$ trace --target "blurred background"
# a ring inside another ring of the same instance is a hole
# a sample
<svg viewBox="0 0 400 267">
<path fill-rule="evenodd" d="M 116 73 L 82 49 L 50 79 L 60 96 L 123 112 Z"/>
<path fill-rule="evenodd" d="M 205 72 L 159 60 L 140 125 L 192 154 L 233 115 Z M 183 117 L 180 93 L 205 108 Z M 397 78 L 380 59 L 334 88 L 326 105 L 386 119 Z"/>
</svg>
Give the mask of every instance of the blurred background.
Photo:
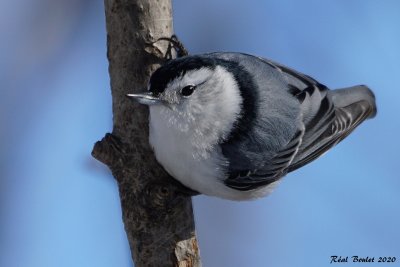
<svg viewBox="0 0 400 267">
<path fill-rule="evenodd" d="M 400 74 L 400 2 L 395 0 L 378 1 L 368 0 L 339 1 L 293 0 L 271 1 L 201 1 L 174 0 L 174 29 L 191 53 L 218 51 L 240 51 L 269 58 L 306 73 L 332 88 L 361 84 L 368 84 L 377 95 L 378 117 L 362 125 L 348 138 L 320 159 L 287 176 L 273 194 L 266 198 L 251 202 L 233 202 L 202 196 L 194 197 L 194 208 L 203 264 L 207 267 L 292 266 L 329 266 L 331 255 L 370 257 L 397 256 L 396 267 L 400 261 L 400 175 L 398 171 L 400 143 L 398 137 L 400 122 L 398 109 L 400 96 L 398 78 Z M 0 267 L 87 267 L 132 266 L 128 245 L 123 227 L 117 187 L 107 168 L 90 157 L 92 145 L 112 129 L 111 99 L 106 56 L 106 39 L 103 2 L 86 0 L 19 0 L 0 2 Z"/>
</svg>

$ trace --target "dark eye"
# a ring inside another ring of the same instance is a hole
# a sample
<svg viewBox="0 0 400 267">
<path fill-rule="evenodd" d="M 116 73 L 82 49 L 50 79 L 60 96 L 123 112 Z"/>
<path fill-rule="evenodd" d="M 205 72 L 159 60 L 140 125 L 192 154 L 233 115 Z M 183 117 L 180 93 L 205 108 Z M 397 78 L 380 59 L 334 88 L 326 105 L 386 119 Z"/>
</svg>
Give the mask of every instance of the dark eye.
<svg viewBox="0 0 400 267">
<path fill-rule="evenodd" d="M 189 85 L 184 87 L 181 89 L 181 95 L 185 97 L 187 97 L 191 95 L 194 91 L 195 90 L 195 86 L 193 85 Z"/>
</svg>

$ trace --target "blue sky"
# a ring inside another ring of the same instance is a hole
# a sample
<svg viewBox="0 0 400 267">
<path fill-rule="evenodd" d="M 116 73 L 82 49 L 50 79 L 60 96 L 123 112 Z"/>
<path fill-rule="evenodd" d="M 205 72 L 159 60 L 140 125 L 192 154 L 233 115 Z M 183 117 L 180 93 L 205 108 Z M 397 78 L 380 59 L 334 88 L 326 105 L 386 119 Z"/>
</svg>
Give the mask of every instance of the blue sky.
<svg viewBox="0 0 400 267">
<path fill-rule="evenodd" d="M 373 257 L 394 256 L 400 260 L 400 206 L 400 176 L 398 172 L 400 144 L 397 140 L 400 124 L 397 111 L 400 92 L 397 79 L 400 72 L 400 5 L 398 1 L 251 1 L 174 1 L 174 29 L 192 54 L 214 51 L 238 51 L 266 57 L 292 67 L 315 78 L 332 89 L 366 83 L 377 95 L 378 117 L 364 123 L 349 137 L 321 158 L 286 177 L 271 196 L 252 202 L 233 202 L 202 196 L 194 197 L 195 216 L 203 263 L 207 267 L 233 266 L 328 266 L 332 255 Z M 3 37 L 0 46 L 0 187 L 0 267 L 83 267 L 132 266 L 129 249 L 122 223 L 117 186 L 107 169 L 90 157 L 92 145 L 111 129 L 111 100 L 106 55 L 104 9 L 101 1 L 59 0 L 40 0 L 36 1 L 8 1 L 0 4 L 0 31 Z"/>
</svg>

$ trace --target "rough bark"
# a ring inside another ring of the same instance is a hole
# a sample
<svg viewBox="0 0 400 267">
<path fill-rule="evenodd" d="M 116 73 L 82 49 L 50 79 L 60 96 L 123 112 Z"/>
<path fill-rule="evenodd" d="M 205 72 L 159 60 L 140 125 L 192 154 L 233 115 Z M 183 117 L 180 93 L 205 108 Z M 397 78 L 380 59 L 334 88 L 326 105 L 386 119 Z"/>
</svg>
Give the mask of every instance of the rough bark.
<svg viewBox="0 0 400 267">
<path fill-rule="evenodd" d="M 105 9 L 107 33 L 107 55 L 109 62 L 109 69 L 113 106 L 113 132 L 95 144 L 92 154 L 95 158 L 109 166 L 118 183 L 122 209 L 123 219 L 134 262 L 136 267 L 147 266 L 201 266 L 195 231 L 191 197 L 181 193 L 181 186 L 167 174 L 155 159 L 154 155 L 148 144 L 148 108 L 132 102 L 124 96 L 128 93 L 134 93 L 144 89 L 151 73 L 162 63 L 164 54 L 168 43 L 164 41 L 154 42 L 161 37 L 169 37 L 173 34 L 172 23 L 172 9 L 170 0 L 105 0 Z"/>
</svg>

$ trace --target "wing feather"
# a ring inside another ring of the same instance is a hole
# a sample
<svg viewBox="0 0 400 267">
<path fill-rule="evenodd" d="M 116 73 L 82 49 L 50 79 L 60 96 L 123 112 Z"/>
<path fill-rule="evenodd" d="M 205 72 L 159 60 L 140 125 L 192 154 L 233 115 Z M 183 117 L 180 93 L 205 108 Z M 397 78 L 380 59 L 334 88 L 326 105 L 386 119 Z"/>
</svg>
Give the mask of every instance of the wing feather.
<svg viewBox="0 0 400 267">
<path fill-rule="evenodd" d="M 331 94 L 329 89 L 312 78 L 284 66 L 265 59 L 261 58 L 264 62 L 280 72 L 285 76 L 288 82 L 288 90 L 293 96 L 297 98 L 302 108 L 303 123 L 302 127 L 284 147 L 268 162 L 262 168 L 251 170 L 243 170 L 230 172 L 229 177 L 225 180 L 225 184 L 230 187 L 235 189 L 244 191 L 251 190 L 270 184 L 277 181 L 287 173 L 295 170 L 309 163 L 323 154 L 346 137 L 364 120 L 375 115 L 376 111 L 372 92 L 367 88 L 358 89 L 359 91 L 364 90 L 364 96 L 360 96 L 360 101 L 354 101 L 344 106 L 340 104 L 336 106 Z M 341 94 L 349 94 L 347 90 L 342 90 Z"/>
<path fill-rule="evenodd" d="M 304 133 L 304 126 L 303 129 L 299 130 L 291 141 L 286 145 L 284 149 L 277 153 L 269 163 L 269 164 L 260 169 L 231 172 L 229 177 L 225 180 L 225 184 L 230 187 L 235 189 L 244 191 L 251 190 L 257 188 L 261 186 L 265 186 L 274 182 L 278 180 L 286 174 L 286 170 L 290 165 L 296 154 L 301 144 Z"/>
</svg>

